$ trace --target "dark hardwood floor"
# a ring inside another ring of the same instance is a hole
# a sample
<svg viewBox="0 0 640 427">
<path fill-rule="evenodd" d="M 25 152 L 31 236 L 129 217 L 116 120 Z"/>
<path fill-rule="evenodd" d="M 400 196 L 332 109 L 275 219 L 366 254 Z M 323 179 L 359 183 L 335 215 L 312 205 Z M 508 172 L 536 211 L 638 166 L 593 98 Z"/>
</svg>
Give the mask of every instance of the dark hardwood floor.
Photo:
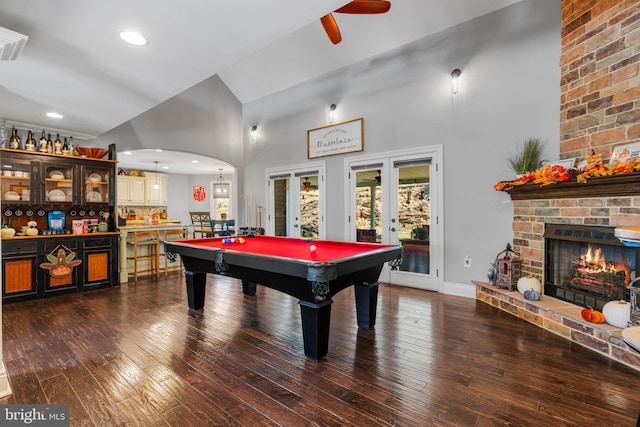
<svg viewBox="0 0 640 427">
<path fill-rule="evenodd" d="M 238 280 L 210 276 L 205 307 L 200 313 L 188 311 L 183 276 L 177 273 L 158 280 L 146 280 L 116 288 L 3 305 L 4 358 L 14 393 L 0 403 L 69 403 L 72 426 L 140 426 L 283 425 L 363 426 L 382 425 L 413 426 L 634 426 L 640 407 L 640 374 L 626 367 L 489 306 L 474 300 L 407 288 L 381 285 L 376 328 L 370 331 L 357 329 L 352 288 L 337 295 L 333 303 L 329 353 L 318 363 L 304 358 L 297 300 L 262 286 L 255 297 L 243 296 Z"/>
</svg>

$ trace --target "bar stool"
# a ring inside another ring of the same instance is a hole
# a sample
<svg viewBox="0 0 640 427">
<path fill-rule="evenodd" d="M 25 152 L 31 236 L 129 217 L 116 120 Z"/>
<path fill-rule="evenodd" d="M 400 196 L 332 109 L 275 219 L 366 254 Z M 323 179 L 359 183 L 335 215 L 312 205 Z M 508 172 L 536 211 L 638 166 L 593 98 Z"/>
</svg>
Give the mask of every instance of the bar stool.
<svg viewBox="0 0 640 427">
<path fill-rule="evenodd" d="M 183 267 L 182 262 L 178 254 L 171 254 L 164 251 L 164 270 L 165 278 L 169 272 L 178 271 L 183 272 Z M 164 230 L 164 242 L 169 241 L 181 239 L 188 239 L 190 232 L 186 229 L 175 229 L 171 230 Z M 178 262 L 170 267 L 170 263 L 175 263 L 176 261 Z"/>
<path fill-rule="evenodd" d="M 133 256 L 126 259 L 133 261 L 133 270 L 134 282 L 137 282 L 138 277 L 147 276 L 154 276 L 159 279 L 160 269 L 160 236 L 158 231 L 137 231 L 133 233 L 133 240 L 126 242 L 133 246 Z M 137 268 L 139 263 L 146 267 L 142 269 Z M 146 250 L 139 250 L 144 247 Z"/>
</svg>

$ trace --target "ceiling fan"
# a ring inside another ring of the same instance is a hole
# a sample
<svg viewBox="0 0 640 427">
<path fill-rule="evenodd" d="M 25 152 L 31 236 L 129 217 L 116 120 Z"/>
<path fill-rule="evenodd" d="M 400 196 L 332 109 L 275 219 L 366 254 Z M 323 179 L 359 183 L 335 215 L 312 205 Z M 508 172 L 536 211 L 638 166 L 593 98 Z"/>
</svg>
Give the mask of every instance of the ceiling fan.
<svg viewBox="0 0 640 427">
<path fill-rule="evenodd" d="M 352 0 L 351 2 L 333 12 L 337 13 L 358 14 L 379 14 L 388 12 L 391 6 L 391 2 L 384 0 Z M 321 22 L 326 33 L 333 44 L 338 44 L 342 39 L 338 26 L 332 14 L 331 13 L 321 17 Z"/>
</svg>

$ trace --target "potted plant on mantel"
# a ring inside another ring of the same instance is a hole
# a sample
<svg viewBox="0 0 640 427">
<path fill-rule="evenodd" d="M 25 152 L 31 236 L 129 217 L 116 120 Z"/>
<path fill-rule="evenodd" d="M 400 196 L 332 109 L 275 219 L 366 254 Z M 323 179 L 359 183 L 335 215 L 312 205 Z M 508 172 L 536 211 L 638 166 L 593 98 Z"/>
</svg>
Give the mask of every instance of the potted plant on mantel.
<svg viewBox="0 0 640 427">
<path fill-rule="evenodd" d="M 546 144 L 537 138 L 530 138 L 525 141 L 523 146 L 519 151 L 512 155 L 507 159 L 509 165 L 516 174 L 517 177 L 534 171 L 541 167 L 543 163 L 542 155 Z"/>
</svg>

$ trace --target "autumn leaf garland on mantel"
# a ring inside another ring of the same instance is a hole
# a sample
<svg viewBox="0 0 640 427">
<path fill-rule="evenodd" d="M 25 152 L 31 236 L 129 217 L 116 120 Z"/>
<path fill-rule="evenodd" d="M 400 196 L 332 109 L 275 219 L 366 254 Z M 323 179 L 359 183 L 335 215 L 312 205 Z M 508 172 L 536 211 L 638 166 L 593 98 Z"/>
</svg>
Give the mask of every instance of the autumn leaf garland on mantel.
<svg viewBox="0 0 640 427">
<path fill-rule="evenodd" d="M 614 165 L 599 163 L 589 163 L 582 171 L 576 170 L 567 171 L 563 166 L 553 166 L 546 164 L 541 168 L 531 173 L 518 176 L 514 181 L 502 181 L 495 184 L 494 189 L 498 191 L 507 191 L 515 187 L 530 183 L 537 184 L 544 186 L 560 182 L 570 181 L 574 179 L 580 183 L 585 183 L 591 178 L 633 173 L 640 171 L 640 164 L 635 158 L 625 162 L 619 162 Z"/>
<path fill-rule="evenodd" d="M 542 168 L 529 173 L 518 176 L 515 181 L 502 181 L 495 184 L 494 189 L 498 191 L 506 191 L 518 186 L 529 183 L 538 184 L 542 186 L 553 184 L 558 182 L 569 181 L 570 177 L 569 172 L 562 166 L 545 164 Z"/>
</svg>

